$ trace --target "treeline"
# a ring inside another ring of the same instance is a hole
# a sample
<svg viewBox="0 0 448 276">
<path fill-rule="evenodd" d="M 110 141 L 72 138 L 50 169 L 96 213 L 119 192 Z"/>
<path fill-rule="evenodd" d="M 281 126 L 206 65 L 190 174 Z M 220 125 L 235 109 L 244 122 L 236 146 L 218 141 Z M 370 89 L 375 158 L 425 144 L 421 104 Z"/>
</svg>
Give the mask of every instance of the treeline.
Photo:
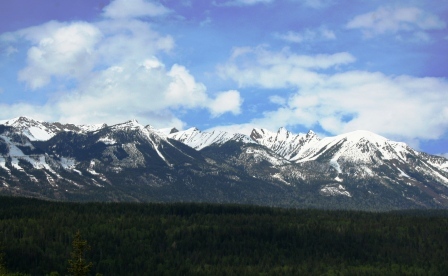
<svg viewBox="0 0 448 276">
<path fill-rule="evenodd" d="M 84 257 L 93 264 L 89 274 L 118 275 L 248 275 L 258 274 L 273 275 L 338 275 L 382 275 L 391 274 L 414 275 L 448 275 L 448 211 L 417 211 L 376 213 L 349 211 L 301 210 L 232 205 L 192 204 L 82 203 L 63 203 L 21 198 L 0 197 L 0 242 L 3 248 L 5 267 L 10 271 L 33 275 L 45 275 L 51 272 L 66 275 L 74 236 L 78 229 L 91 248 Z"/>
</svg>

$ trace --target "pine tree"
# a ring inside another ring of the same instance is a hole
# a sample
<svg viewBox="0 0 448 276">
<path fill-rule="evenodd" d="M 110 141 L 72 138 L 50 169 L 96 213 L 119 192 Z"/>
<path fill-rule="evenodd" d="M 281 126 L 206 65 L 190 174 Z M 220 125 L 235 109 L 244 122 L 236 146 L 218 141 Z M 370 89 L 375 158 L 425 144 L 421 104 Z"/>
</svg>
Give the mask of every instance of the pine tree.
<svg viewBox="0 0 448 276">
<path fill-rule="evenodd" d="M 87 275 L 91 268 L 93 264 L 90 262 L 89 264 L 84 257 L 86 251 L 90 249 L 90 247 L 87 242 L 87 241 L 82 239 L 79 229 L 75 235 L 72 243 L 73 249 L 71 255 L 71 259 L 67 262 L 69 262 L 68 272 L 75 276 L 83 276 Z"/>
</svg>

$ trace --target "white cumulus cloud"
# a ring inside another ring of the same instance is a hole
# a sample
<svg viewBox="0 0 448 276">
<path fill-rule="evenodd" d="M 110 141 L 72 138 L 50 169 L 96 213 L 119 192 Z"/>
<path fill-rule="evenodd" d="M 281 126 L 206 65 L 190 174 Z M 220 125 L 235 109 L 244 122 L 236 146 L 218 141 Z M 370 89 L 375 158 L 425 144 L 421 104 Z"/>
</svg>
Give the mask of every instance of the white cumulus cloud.
<svg viewBox="0 0 448 276">
<path fill-rule="evenodd" d="M 41 88 L 49 83 L 52 76 L 69 76 L 75 78 L 83 77 L 93 68 L 96 58 L 94 51 L 95 44 L 99 41 L 101 34 L 98 28 L 88 23 L 82 22 L 77 22 L 69 24 L 61 24 L 53 22 L 42 25 L 42 29 L 30 28 L 19 32 L 20 35 L 28 37 L 35 45 L 28 49 L 27 58 L 27 67 L 19 72 L 19 80 L 26 82 L 31 89 Z"/>
<path fill-rule="evenodd" d="M 283 126 L 304 126 L 310 128 L 319 126 L 331 134 L 338 134 L 361 129 L 369 130 L 391 138 L 409 141 L 416 139 L 438 139 L 448 131 L 448 99 L 445 94 L 448 89 L 448 81 L 443 78 L 427 78 L 408 76 L 390 76 L 377 72 L 341 70 L 329 71 L 320 71 L 324 68 L 343 65 L 353 61 L 354 57 L 345 53 L 331 55 L 301 56 L 288 52 L 270 52 L 263 49 L 253 56 L 253 52 L 246 52 L 237 58 L 243 61 L 236 65 L 233 59 L 220 67 L 221 77 L 233 80 L 242 87 L 279 88 L 297 89 L 284 101 L 278 97 L 270 97 L 271 102 L 281 104 L 277 109 L 265 112 L 260 118 L 253 119 L 251 123 L 273 129 Z"/>
<path fill-rule="evenodd" d="M 239 92 L 235 90 L 231 90 L 219 93 L 215 99 L 211 100 L 209 104 L 209 108 L 211 112 L 214 117 L 219 116 L 227 112 L 230 112 L 236 115 L 241 113 L 240 107 L 242 103 L 242 99 Z"/>
<path fill-rule="evenodd" d="M 242 100 L 238 91 L 221 92 L 212 97 L 203 83 L 197 81 L 185 66 L 178 64 L 167 66 L 159 57 L 161 53 L 170 51 L 175 47 L 174 39 L 168 35 L 162 35 L 152 29 L 150 23 L 137 19 L 140 15 L 155 16 L 163 12 L 152 14 L 149 10 L 159 5 L 152 1 L 134 1 L 141 10 L 141 15 L 136 11 L 123 8 L 121 16 L 112 12 L 125 3 L 118 0 L 105 7 L 105 17 L 100 21 L 91 23 L 85 22 L 61 22 L 53 21 L 14 32 L 0 37 L 6 42 L 28 44 L 26 65 L 18 74 L 19 79 L 38 92 L 43 88 L 49 87 L 58 89 L 43 104 L 37 105 L 24 103 L 18 104 L 5 104 L 0 107 L 0 117 L 7 118 L 24 115 L 44 120 L 51 120 L 78 123 L 117 123 L 133 118 L 161 127 L 172 126 L 181 128 L 185 125 L 176 115 L 190 109 L 204 109 L 209 111 L 211 117 L 215 117 L 226 113 L 239 114 Z"/>
</svg>

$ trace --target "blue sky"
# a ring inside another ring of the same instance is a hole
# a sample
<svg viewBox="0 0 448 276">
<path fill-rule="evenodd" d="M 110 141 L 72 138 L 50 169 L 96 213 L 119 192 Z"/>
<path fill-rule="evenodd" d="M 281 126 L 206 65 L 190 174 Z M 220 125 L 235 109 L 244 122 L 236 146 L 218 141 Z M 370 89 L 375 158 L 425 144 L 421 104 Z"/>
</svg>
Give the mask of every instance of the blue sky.
<svg viewBox="0 0 448 276">
<path fill-rule="evenodd" d="M 43 0 L 0 1 L 0 120 L 25 115 L 41 120 L 81 123 L 117 123 L 131 119 L 160 128 L 174 126 L 182 130 L 194 126 L 204 130 L 217 129 L 247 133 L 254 127 L 263 127 L 273 131 L 282 126 L 296 133 L 311 129 L 323 136 L 339 134 L 360 129 L 372 131 L 391 139 L 405 142 L 418 149 L 435 154 L 448 154 L 448 148 L 448 1 L 312 0 L 219 0 L 211 1 L 189 0 Z"/>
</svg>

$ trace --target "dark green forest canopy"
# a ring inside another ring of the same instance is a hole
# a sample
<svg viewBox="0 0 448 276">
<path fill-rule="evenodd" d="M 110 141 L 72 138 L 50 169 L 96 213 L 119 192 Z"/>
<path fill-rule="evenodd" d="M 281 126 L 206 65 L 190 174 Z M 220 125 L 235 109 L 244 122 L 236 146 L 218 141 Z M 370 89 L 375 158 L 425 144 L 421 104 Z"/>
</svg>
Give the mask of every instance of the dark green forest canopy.
<svg viewBox="0 0 448 276">
<path fill-rule="evenodd" d="M 5 264 L 9 271 L 40 275 L 56 271 L 62 275 L 66 274 L 74 234 L 79 230 L 92 249 L 87 252 L 86 258 L 93 263 L 91 274 L 100 273 L 107 275 L 144 275 L 153 274 L 186 275 L 263 274 L 274 275 L 285 274 L 330 275 L 336 272 L 347 274 L 419 274 L 446 275 L 448 270 L 448 211 L 436 210 L 375 213 L 371 212 L 287 209 L 238 205 L 229 205 L 182 203 L 165 204 L 119 203 L 70 203 L 52 202 L 24 198 L 0 197 L 0 241 L 3 246 Z"/>
</svg>

